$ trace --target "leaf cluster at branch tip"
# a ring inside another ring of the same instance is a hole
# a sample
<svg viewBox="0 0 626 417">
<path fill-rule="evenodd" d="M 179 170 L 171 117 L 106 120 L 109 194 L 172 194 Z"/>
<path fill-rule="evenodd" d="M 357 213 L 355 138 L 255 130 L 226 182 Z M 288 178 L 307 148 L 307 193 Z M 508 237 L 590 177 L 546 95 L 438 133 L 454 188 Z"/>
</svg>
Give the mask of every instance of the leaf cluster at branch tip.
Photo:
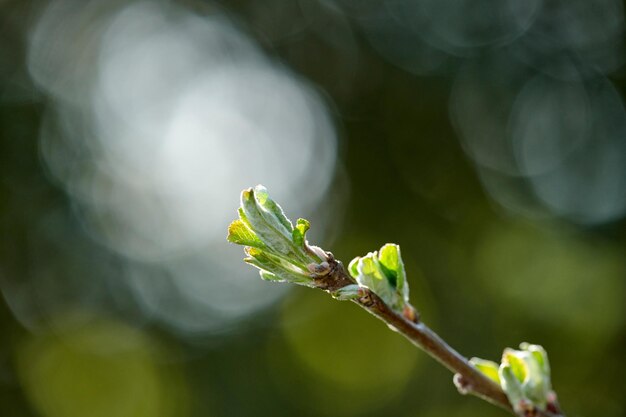
<svg viewBox="0 0 626 417">
<path fill-rule="evenodd" d="M 312 286 L 312 279 L 309 265 L 318 265 L 325 261 L 325 253 L 319 248 L 307 245 L 306 234 L 311 225 L 306 219 L 298 219 L 294 228 L 290 220 L 286 217 L 282 209 L 275 201 L 271 199 L 265 187 L 258 185 L 256 187 L 244 190 L 241 195 L 241 205 L 238 211 L 240 217 L 230 224 L 227 238 L 229 242 L 245 246 L 246 262 L 260 269 L 260 275 L 265 280 L 290 282 L 299 284 Z"/>
</svg>

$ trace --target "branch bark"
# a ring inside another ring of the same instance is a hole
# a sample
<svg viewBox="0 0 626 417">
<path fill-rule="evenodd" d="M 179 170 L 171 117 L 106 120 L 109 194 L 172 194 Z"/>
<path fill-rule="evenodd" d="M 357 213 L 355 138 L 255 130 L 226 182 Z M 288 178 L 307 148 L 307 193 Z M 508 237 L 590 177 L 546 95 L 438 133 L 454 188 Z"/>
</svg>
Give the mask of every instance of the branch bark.
<svg viewBox="0 0 626 417">
<path fill-rule="evenodd" d="M 563 415 L 540 410 L 531 410 L 518 414 L 514 411 L 501 387 L 471 365 L 468 360 L 445 342 L 441 337 L 420 321 L 419 317 L 412 312 L 405 312 L 405 314 L 399 314 L 392 309 L 379 297 L 369 290 L 363 289 L 363 295 L 352 301 L 381 320 L 394 330 L 401 334 L 412 343 L 424 351 L 456 375 L 454 380 L 460 392 L 464 394 L 472 394 L 500 407 L 514 415 L 521 417 L 566 417 Z M 355 284 L 354 280 L 346 271 L 341 262 L 328 253 L 329 272 L 314 279 L 317 287 L 327 292 L 332 293 L 348 285 Z"/>
</svg>

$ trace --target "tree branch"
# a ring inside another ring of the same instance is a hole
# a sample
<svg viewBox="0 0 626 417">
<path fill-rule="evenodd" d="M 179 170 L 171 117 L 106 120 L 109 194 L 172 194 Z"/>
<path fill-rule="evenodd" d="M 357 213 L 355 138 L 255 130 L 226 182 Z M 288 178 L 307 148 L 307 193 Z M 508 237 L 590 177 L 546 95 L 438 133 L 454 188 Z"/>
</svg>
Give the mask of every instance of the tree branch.
<svg viewBox="0 0 626 417">
<path fill-rule="evenodd" d="M 498 384 L 491 380 L 469 363 L 467 359 L 450 346 L 439 336 L 422 322 L 415 314 L 407 313 L 400 315 L 392 309 L 378 296 L 368 289 L 362 289 L 362 296 L 351 300 L 355 303 L 384 322 L 391 328 L 399 333 L 455 374 L 455 383 L 461 393 L 474 395 L 504 409 L 514 415 L 518 415 L 512 408 L 506 395 Z M 321 289 L 331 294 L 348 285 L 356 284 L 354 280 L 346 271 L 341 262 L 328 253 L 329 272 L 315 279 L 317 288 Z M 521 417 L 565 417 L 564 415 L 534 409 L 519 415 Z"/>
<path fill-rule="evenodd" d="M 278 204 L 271 199 L 265 187 L 259 186 L 242 191 L 239 217 L 229 225 L 227 240 L 245 246 L 246 262 L 258 268 L 264 280 L 293 283 L 321 289 L 342 300 L 351 300 L 384 322 L 392 329 L 398 332 L 454 373 L 454 383 L 462 394 L 473 394 L 520 417 L 563 417 L 555 393 L 551 389 L 549 364 L 547 354 L 541 346 L 522 343 L 519 350 L 504 349 L 501 364 L 476 358 L 468 361 L 421 321 L 415 309 L 409 302 L 409 288 L 399 245 L 387 243 L 377 251 L 354 259 L 349 266 L 350 274 L 332 254 L 308 243 L 305 236 L 311 224 L 305 219 L 298 219 L 295 225 L 287 218 Z"/>
</svg>

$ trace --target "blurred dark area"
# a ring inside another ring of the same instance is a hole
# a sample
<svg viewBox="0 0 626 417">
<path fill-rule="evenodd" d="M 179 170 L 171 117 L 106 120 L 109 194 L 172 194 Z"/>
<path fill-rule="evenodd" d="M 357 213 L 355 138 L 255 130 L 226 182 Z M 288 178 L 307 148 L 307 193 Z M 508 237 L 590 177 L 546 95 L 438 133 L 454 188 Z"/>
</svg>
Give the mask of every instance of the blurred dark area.
<svg viewBox="0 0 626 417">
<path fill-rule="evenodd" d="M 226 227 L 235 216 L 240 190 L 262 182 L 291 218 L 306 217 L 312 221 L 311 240 L 345 262 L 391 241 L 401 245 L 414 301 L 424 320 L 464 355 L 498 360 L 503 349 L 525 341 L 543 345 L 550 355 L 554 385 L 567 416 L 626 417 L 626 148 L 624 3 L 617 0 L 240 0 L 234 1 L 96 0 L 2 0 L 0 8 L 0 417 L 388 416 L 409 417 L 505 416 L 504 412 L 476 399 L 458 395 L 448 372 L 353 304 L 336 302 L 320 292 L 265 282 L 242 262 L 242 249 L 225 243 Z"/>
</svg>

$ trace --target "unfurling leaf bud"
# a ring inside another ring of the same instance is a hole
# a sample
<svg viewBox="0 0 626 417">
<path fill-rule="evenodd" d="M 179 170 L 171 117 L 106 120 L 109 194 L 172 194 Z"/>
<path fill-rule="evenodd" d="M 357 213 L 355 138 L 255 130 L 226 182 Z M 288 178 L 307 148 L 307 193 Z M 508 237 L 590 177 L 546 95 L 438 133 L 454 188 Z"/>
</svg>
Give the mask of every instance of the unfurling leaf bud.
<svg viewBox="0 0 626 417">
<path fill-rule="evenodd" d="M 377 295 L 387 304 L 393 309 L 400 314 L 404 314 L 409 301 L 409 287 L 406 279 L 406 275 L 400 252 L 399 246 L 395 244 L 386 244 L 377 252 L 372 252 L 362 257 L 355 258 L 349 265 L 348 270 L 361 286 L 366 287 Z"/>
<path fill-rule="evenodd" d="M 550 369 L 546 351 L 540 346 L 526 343 L 522 343 L 519 350 L 505 349 L 499 369 L 499 375 L 502 387 L 515 411 L 520 412 L 534 408 L 545 410 L 549 403 L 555 402 L 551 399 L 554 395 L 551 386 Z"/>
<path fill-rule="evenodd" d="M 501 386 L 514 410 L 520 414 L 537 409 L 544 411 L 548 408 L 558 407 L 556 396 L 551 387 L 550 370 L 547 354 L 543 347 L 526 343 L 522 343 L 519 350 L 505 348 L 500 366 L 494 362 L 473 357 L 469 362 L 486 376 Z"/>
<path fill-rule="evenodd" d="M 239 219 L 232 222 L 228 229 L 227 241 L 245 246 L 245 251 L 248 256 L 244 261 L 260 269 L 261 277 L 266 280 L 290 282 L 313 287 L 314 275 L 322 275 L 329 270 L 326 255 L 321 249 L 309 246 L 306 240 L 306 233 L 311 225 L 304 219 L 299 219 L 294 227 L 279 205 L 269 197 L 267 190 L 261 184 L 253 188 L 244 190 L 241 195 L 241 206 L 239 210 Z"/>
</svg>

